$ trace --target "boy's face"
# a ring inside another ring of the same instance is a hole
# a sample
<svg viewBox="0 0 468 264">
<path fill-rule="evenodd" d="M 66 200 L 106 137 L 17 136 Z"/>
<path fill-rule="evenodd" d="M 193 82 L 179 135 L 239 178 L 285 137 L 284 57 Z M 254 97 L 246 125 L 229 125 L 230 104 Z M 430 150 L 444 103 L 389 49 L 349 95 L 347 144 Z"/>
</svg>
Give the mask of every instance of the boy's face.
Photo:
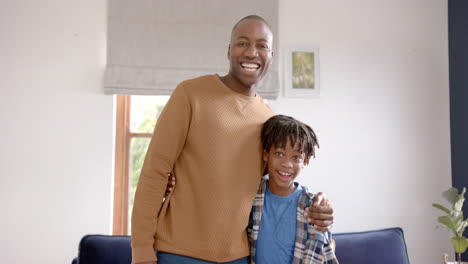
<svg viewBox="0 0 468 264">
<path fill-rule="evenodd" d="M 299 151 L 300 147 L 299 143 L 292 147 L 290 140 L 288 138 L 286 146 L 280 147 L 272 146 L 270 150 L 263 153 L 263 158 L 267 165 L 269 176 L 268 188 L 275 194 L 281 196 L 287 195 L 293 192 L 295 188 L 294 183 L 295 178 L 297 177 L 304 166 L 304 161 L 305 155 Z"/>
</svg>

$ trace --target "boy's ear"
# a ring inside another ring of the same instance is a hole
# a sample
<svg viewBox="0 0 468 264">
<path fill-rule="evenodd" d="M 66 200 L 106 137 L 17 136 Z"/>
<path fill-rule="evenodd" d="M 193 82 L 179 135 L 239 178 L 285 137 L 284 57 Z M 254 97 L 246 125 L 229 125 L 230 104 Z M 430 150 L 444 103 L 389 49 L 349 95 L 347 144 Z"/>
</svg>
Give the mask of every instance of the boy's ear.
<svg viewBox="0 0 468 264">
<path fill-rule="evenodd" d="M 265 149 L 263 152 L 263 160 L 264 162 L 268 162 L 268 153 Z"/>
</svg>

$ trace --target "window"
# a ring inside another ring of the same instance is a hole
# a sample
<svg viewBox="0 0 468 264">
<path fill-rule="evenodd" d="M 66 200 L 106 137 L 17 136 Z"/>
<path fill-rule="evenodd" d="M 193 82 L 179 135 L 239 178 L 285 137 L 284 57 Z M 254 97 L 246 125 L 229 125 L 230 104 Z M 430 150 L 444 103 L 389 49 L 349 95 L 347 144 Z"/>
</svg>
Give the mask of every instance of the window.
<svg viewBox="0 0 468 264">
<path fill-rule="evenodd" d="M 130 228 L 130 218 L 133 206 L 133 200 L 140 173 L 149 143 L 157 120 L 169 97 L 170 96 L 131 96 L 117 95 L 116 118 L 116 134 L 114 196 L 113 223 L 113 235 L 128 235 Z"/>
</svg>

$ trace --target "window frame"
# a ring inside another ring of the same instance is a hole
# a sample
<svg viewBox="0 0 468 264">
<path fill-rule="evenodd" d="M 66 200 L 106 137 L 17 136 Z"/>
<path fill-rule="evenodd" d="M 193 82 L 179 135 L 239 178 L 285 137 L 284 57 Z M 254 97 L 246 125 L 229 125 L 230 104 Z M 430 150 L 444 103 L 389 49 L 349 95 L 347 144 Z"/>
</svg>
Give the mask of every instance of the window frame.
<svg viewBox="0 0 468 264">
<path fill-rule="evenodd" d="M 129 235 L 128 225 L 129 227 L 129 211 L 130 177 L 130 166 L 129 162 L 130 158 L 130 146 L 132 138 L 145 137 L 151 138 L 153 134 L 151 133 L 134 133 L 130 131 L 131 113 L 131 95 L 116 95 L 116 118 L 115 151 L 115 159 L 114 192 L 113 217 L 113 235 Z"/>
</svg>

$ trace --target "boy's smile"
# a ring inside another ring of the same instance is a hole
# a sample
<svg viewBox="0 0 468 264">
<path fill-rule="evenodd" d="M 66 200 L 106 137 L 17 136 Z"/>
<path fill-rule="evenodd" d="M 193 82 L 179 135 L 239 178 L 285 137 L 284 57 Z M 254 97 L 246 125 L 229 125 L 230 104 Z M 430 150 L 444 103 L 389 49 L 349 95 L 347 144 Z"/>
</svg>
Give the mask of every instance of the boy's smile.
<svg viewBox="0 0 468 264">
<path fill-rule="evenodd" d="M 264 151 L 263 156 L 264 161 L 267 163 L 269 176 L 268 186 L 271 192 L 280 196 L 285 196 L 293 192 L 295 188 L 294 181 L 304 166 L 304 154 L 299 151 L 300 146 L 297 142 L 293 148 L 290 141 L 288 138 L 286 145 L 283 147 L 273 145 L 269 151 Z"/>
<path fill-rule="evenodd" d="M 281 171 L 277 171 L 277 172 L 279 175 L 280 179 L 284 180 L 285 181 L 289 181 L 291 177 L 292 173 L 283 172 Z"/>
</svg>

